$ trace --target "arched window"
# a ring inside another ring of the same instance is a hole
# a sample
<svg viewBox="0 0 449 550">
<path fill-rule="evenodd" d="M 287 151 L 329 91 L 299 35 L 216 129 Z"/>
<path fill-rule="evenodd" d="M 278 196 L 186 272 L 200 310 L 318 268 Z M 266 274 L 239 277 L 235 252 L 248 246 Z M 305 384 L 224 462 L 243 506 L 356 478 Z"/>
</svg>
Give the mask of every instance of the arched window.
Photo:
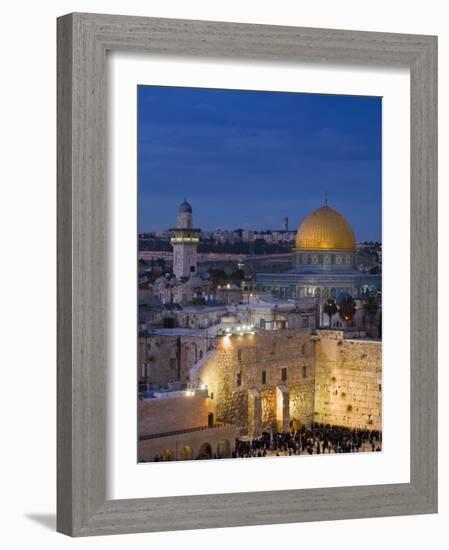
<svg viewBox="0 0 449 550">
<path fill-rule="evenodd" d="M 210 444 L 206 442 L 202 444 L 198 452 L 197 458 L 200 459 L 210 459 L 212 456 L 212 450 Z"/>
</svg>

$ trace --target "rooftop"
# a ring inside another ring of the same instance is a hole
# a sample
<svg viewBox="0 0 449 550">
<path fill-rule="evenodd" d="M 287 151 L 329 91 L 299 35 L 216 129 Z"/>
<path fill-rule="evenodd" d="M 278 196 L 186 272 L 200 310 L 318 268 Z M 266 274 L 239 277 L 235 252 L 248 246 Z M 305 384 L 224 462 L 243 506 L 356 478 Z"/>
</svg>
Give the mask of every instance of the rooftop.
<svg viewBox="0 0 449 550">
<path fill-rule="evenodd" d="M 143 331 L 144 335 L 149 336 L 157 335 L 164 336 L 174 336 L 172 337 L 181 336 L 197 336 L 202 337 L 206 336 L 208 329 L 200 329 L 178 328 L 151 328 Z"/>
</svg>

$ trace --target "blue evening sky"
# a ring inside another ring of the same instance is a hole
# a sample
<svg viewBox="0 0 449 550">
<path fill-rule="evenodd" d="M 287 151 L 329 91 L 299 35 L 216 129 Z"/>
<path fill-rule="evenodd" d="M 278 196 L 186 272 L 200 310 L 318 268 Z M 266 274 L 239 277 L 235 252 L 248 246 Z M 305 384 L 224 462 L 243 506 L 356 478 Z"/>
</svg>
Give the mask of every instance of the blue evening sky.
<svg viewBox="0 0 449 550">
<path fill-rule="evenodd" d="M 329 204 L 343 214 L 353 226 L 357 240 L 381 240 L 381 98 L 291 93 L 138 86 L 138 139 L 139 231 L 150 231 L 174 227 L 178 205 L 186 197 L 193 207 L 194 225 L 203 229 L 224 228 L 278 229 L 283 227 L 283 218 L 288 215 L 290 228 L 294 229 L 311 211 L 324 204 L 324 194 L 328 192 Z"/>
</svg>

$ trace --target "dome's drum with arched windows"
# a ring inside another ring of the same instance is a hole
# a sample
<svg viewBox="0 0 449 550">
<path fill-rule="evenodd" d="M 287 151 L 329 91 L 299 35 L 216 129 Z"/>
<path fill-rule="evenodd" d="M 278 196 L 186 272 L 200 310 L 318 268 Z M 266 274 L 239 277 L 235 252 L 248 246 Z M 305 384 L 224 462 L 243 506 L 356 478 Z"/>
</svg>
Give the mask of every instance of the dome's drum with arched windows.
<svg viewBox="0 0 449 550">
<path fill-rule="evenodd" d="M 329 299 L 337 299 L 340 295 L 348 294 L 357 299 L 363 298 L 366 293 L 365 289 L 368 285 L 372 292 L 381 290 L 381 274 L 356 268 L 356 242 L 355 235 L 350 223 L 336 210 L 328 206 L 326 201 L 325 205 L 310 213 L 299 226 L 296 236 L 292 270 L 279 273 L 261 273 L 256 275 L 256 289 L 265 292 L 271 292 L 277 297 L 291 299 L 313 299 L 322 304 Z"/>
</svg>

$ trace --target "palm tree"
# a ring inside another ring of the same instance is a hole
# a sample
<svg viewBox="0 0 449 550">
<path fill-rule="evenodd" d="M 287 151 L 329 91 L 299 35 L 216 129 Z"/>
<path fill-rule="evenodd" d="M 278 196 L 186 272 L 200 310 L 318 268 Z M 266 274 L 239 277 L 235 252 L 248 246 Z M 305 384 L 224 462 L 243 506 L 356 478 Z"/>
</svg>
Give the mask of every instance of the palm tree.
<svg viewBox="0 0 449 550">
<path fill-rule="evenodd" d="M 337 305 L 334 299 L 328 299 L 326 303 L 324 303 L 323 308 L 323 312 L 328 315 L 329 319 L 329 325 L 330 329 L 332 327 L 332 323 L 331 321 L 333 316 L 337 313 L 338 309 Z"/>
<path fill-rule="evenodd" d="M 372 330 L 374 319 L 379 308 L 376 297 L 371 295 L 370 295 L 363 301 L 363 309 L 369 320 L 370 330 L 370 334 L 372 337 Z"/>
<path fill-rule="evenodd" d="M 356 313 L 356 304 L 354 300 L 351 295 L 347 294 L 342 297 L 339 301 L 338 306 L 338 312 L 340 317 L 345 323 L 345 324 L 353 319 Z"/>
</svg>

